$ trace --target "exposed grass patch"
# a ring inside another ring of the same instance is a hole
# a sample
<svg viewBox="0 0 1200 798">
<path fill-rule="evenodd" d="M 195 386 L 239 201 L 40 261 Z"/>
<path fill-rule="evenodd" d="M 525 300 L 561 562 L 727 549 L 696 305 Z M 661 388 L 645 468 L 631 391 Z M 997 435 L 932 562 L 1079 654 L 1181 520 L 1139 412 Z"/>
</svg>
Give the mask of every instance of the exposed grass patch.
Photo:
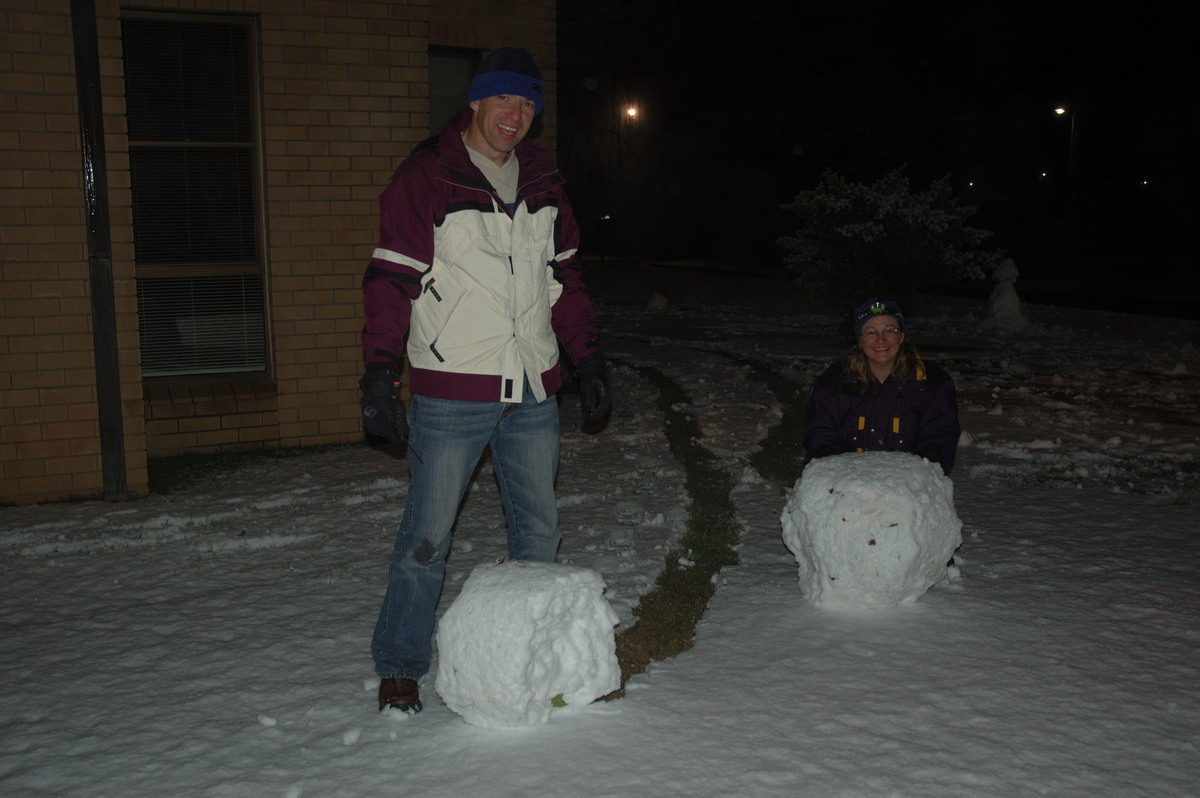
<svg viewBox="0 0 1200 798">
<path fill-rule="evenodd" d="M 702 617 L 715 588 L 714 578 L 721 568 L 737 563 L 736 545 L 741 531 L 730 495 L 736 481 L 698 441 L 702 434 L 695 418 L 689 411 L 691 401 L 681 387 L 657 370 L 639 366 L 631 366 L 659 390 L 658 408 L 664 413 L 664 428 L 671 452 L 684 468 L 686 488 L 690 501 L 686 533 L 669 554 L 653 589 L 643 595 L 633 613 L 637 621 L 616 635 L 616 652 L 621 671 L 621 688 L 605 698 L 621 698 L 627 678 L 644 670 L 650 662 L 675 656 L 693 645 L 696 625 Z"/>
<path fill-rule="evenodd" d="M 784 490 L 790 489 L 799 477 L 802 470 L 805 450 L 803 441 L 806 423 L 807 393 L 804 386 L 800 386 L 782 376 L 777 370 L 761 362 L 744 358 L 730 356 L 731 361 L 750 369 L 754 379 L 765 384 L 775 395 L 782 405 L 782 416 L 779 423 L 771 427 L 759 450 L 751 454 L 749 461 L 762 477 L 774 483 Z"/>
</svg>

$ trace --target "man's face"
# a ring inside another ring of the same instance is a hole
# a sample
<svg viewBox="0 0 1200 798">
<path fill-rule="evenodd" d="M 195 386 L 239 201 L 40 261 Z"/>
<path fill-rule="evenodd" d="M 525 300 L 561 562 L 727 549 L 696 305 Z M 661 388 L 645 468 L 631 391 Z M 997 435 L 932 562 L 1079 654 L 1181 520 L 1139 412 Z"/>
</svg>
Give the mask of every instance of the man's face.
<svg viewBox="0 0 1200 798">
<path fill-rule="evenodd" d="M 504 164 L 515 147 L 527 135 L 535 115 L 535 104 L 532 100 L 514 95 L 498 95 L 471 102 L 470 106 L 474 113 L 470 124 L 464 135 L 464 143 L 499 165 Z"/>
</svg>

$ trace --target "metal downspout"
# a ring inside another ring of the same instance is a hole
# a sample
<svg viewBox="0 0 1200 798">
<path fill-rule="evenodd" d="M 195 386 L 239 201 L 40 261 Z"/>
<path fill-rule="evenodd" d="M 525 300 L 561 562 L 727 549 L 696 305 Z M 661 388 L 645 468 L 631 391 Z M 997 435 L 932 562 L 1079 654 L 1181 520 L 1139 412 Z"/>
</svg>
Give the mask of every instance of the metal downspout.
<svg viewBox="0 0 1200 798">
<path fill-rule="evenodd" d="M 129 498 L 123 424 L 111 239 L 96 12 L 94 0 L 70 0 L 76 67 L 78 108 L 81 137 L 82 160 L 88 227 L 89 270 L 94 354 L 104 496 L 107 500 Z"/>
</svg>

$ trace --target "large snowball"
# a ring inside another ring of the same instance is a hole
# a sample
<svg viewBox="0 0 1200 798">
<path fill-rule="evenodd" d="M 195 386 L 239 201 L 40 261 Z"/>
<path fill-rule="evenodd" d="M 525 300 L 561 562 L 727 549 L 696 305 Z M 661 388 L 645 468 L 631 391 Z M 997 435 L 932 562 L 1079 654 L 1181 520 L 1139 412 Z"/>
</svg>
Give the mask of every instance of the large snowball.
<svg viewBox="0 0 1200 798">
<path fill-rule="evenodd" d="M 782 518 L 783 539 L 797 560 L 802 593 L 816 606 L 834 608 L 885 608 L 916 600 L 945 574 L 948 560 L 961 542 L 961 523 L 953 506 L 953 484 L 938 465 L 903 452 L 846 453 L 811 461 L 789 494 Z"/>
<path fill-rule="evenodd" d="M 620 687 L 620 670 L 615 654 L 614 628 L 619 619 L 603 596 L 605 585 L 600 575 L 593 570 L 561 564 L 513 561 L 475 567 L 460 593 L 439 622 L 437 634 L 439 661 L 436 690 L 448 706 L 472 725 L 488 728 L 524 727 L 546 722 L 552 713 L 579 709 Z"/>
</svg>

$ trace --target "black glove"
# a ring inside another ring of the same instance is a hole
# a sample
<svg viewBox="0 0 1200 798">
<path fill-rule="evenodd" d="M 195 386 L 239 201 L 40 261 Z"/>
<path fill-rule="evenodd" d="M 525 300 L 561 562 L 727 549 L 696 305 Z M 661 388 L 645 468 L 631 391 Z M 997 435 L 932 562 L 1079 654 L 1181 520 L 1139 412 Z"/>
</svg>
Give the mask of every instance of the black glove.
<svg viewBox="0 0 1200 798">
<path fill-rule="evenodd" d="M 369 440 L 372 437 L 381 438 L 393 444 L 405 444 L 409 435 L 406 410 L 399 395 L 400 381 L 397 372 L 381 368 L 368 368 L 359 383 L 362 393 L 361 403 L 364 428 Z"/>
<path fill-rule="evenodd" d="M 819 447 L 811 453 L 810 460 L 813 460 L 834 455 L 838 453 L 832 445 L 824 445 Z"/>
<path fill-rule="evenodd" d="M 581 359 L 576 366 L 582 400 L 581 411 L 586 433 L 598 432 L 605 424 L 612 408 L 612 374 L 602 353 L 596 352 Z"/>
<path fill-rule="evenodd" d="M 945 474 L 945 467 L 941 462 L 941 449 L 935 445 L 929 445 L 917 449 L 915 453 L 917 456 L 922 457 L 932 463 L 940 465 Z"/>
</svg>

